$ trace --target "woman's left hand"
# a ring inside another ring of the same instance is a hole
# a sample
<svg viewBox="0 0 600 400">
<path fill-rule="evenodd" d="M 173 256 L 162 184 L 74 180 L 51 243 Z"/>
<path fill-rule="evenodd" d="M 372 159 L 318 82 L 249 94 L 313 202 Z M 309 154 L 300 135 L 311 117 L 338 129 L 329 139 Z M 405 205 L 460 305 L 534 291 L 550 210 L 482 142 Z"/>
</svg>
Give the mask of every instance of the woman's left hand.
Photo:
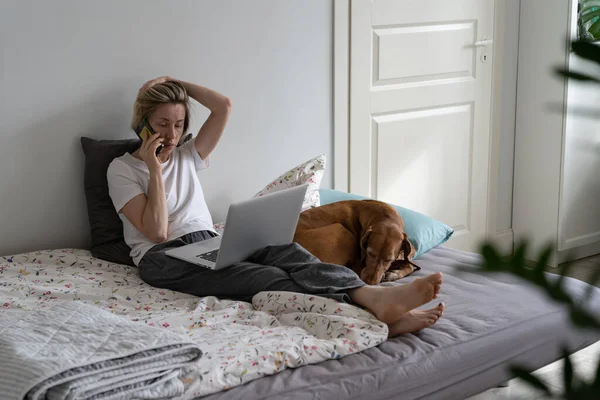
<svg viewBox="0 0 600 400">
<path fill-rule="evenodd" d="M 174 79 L 168 76 L 162 76 L 146 82 L 140 89 L 138 95 L 142 93 L 146 90 L 155 85 L 158 84 L 170 81 L 173 81 Z"/>
</svg>

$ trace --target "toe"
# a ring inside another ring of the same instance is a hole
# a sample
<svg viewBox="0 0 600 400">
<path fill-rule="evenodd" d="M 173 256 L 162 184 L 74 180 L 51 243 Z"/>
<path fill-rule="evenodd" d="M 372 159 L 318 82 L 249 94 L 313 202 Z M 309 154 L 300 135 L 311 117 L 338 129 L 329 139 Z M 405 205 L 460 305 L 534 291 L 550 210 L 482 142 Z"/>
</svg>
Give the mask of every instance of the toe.
<svg viewBox="0 0 600 400">
<path fill-rule="evenodd" d="M 442 275 L 440 272 L 436 272 L 438 273 L 431 274 L 425 277 L 424 279 L 428 280 L 431 283 L 437 285 L 441 285 L 442 281 Z"/>
</svg>

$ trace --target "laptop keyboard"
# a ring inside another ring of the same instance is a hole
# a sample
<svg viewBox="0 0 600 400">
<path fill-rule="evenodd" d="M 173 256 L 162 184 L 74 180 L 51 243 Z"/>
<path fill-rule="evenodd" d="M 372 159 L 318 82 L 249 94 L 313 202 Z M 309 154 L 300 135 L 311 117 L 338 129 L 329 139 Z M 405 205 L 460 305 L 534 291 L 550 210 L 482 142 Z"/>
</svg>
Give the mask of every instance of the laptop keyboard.
<svg viewBox="0 0 600 400">
<path fill-rule="evenodd" d="M 200 254 L 196 256 L 200 258 L 211 262 L 216 263 L 217 258 L 219 249 L 208 252 Z"/>
</svg>

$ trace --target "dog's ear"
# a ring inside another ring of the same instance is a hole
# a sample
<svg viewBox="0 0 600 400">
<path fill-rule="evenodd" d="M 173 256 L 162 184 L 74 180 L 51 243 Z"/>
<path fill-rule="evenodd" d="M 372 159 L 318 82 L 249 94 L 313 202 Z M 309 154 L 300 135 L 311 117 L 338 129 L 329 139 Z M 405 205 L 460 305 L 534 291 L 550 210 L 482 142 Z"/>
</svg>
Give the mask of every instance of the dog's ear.
<svg viewBox="0 0 600 400">
<path fill-rule="evenodd" d="M 366 249 L 369 237 L 372 231 L 372 227 L 370 225 L 365 231 L 364 230 L 360 239 L 360 246 L 363 251 L 366 251 Z"/>
<path fill-rule="evenodd" d="M 365 258 L 366 260 L 367 253 L 366 249 L 369 238 L 370 235 L 372 231 L 372 227 L 368 227 L 362 234 L 359 243 L 361 250 L 360 260 L 360 264 L 364 266 Z"/>
<path fill-rule="evenodd" d="M 414 253 L 414 251 L 413 253 L 414 248 L 410 242 L 406 233 L 404 233 L 404 239 L 402 242 L 401 246 L 400 251 L 396 259 L 399 260 L 401 259 L 400 256 L 402 253 L 402 259 L 408 261 L 410 257 L 412 257 Z"/>
</svg>

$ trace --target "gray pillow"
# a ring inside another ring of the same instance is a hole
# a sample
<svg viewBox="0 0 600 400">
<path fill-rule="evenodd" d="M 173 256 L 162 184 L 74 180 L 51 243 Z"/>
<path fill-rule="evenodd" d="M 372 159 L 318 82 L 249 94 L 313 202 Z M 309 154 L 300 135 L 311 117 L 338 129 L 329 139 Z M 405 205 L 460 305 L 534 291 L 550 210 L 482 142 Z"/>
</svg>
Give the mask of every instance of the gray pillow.
<svg viewBox="0 0 600 400">
<path fill-rule="evenodd" d="M 91 251 L 93 256 L 107 261 L 134 266 L 133 261 L 129 255 L 131 249 L 125 242 L 123 236 L 123 225 L 115 209 L 108 192 L 107 171 L 109 164 L 117 157 L 121 156 L 127 152 L 133 153 L 140 145 L 140 139 L 120 140 L 96 140 L 82 136 L 81 142 L 85 157 L 84 185 L 92 240 Z"/>
<path fill-rule="evenodd" d="M 114 207 L 108 191 L 107 172 L 108 167 L 115 157 L 119 157 L 128 152 L 133 153 L 141 143 L 139 139 L 117 140 L 96 140 L 86 137 L 82 137 L 81 142 L 85 157 L 84 185 L 92 240 L 91 252 L 93 256 L 108 261 L 128 265 L 135 266 L 129 254 L 131 249 L 124 241 L 122 223 Z M 181 141 L 180 145 L 193 138 L 192 134 L 188 133 Z"/>
</svg>

